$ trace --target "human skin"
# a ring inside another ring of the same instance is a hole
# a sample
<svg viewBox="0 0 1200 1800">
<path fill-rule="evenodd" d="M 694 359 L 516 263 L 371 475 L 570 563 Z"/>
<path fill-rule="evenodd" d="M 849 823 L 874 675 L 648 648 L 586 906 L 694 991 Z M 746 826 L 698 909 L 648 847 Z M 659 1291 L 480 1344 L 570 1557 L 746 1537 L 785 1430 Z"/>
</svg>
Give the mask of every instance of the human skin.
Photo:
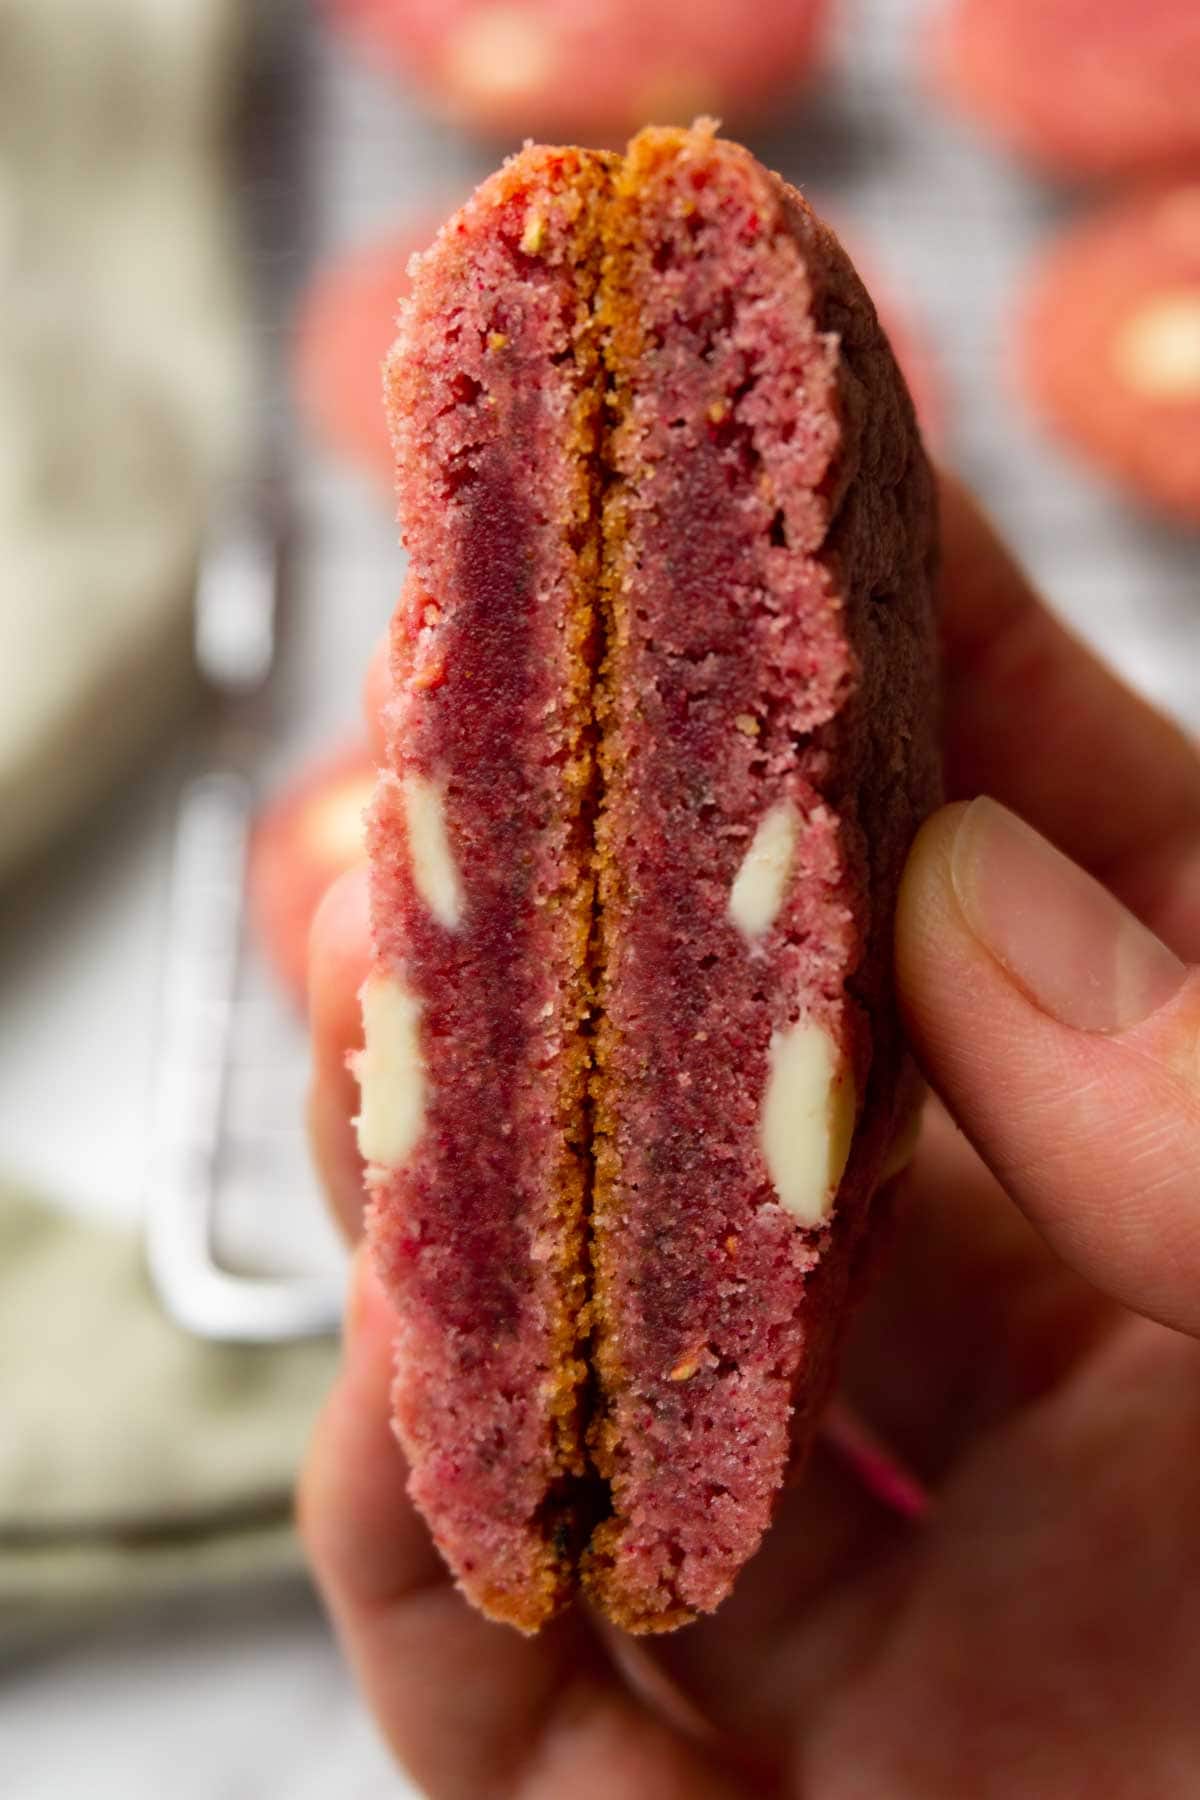
<svg viewBox="0 0 1200 1800">
<path fill-rule="evenodd" d="M 1186 737 L 1129 693 L 1050 617 L 969 499 L 943 484 L 947 806 L 924 827 L 910 858 L 897 923 L 897 974 L 912 1042 L 935 1094 L 890 1251 L 848 1337 L 842 1399 L 926 1487 L 932 1503 L 920 1521 L 883 1504 L 827 1441 L 784 1501 L 768 1540 L 719 1614 L 668 1639 L 634 1646 L 578 1610 L 529 1642 L 479 1618 L 458 1595 L 405 1495 L 406 1470 L 388 1426 L 392 1319 L 363 1256 L 356 1257 L 342 1370 L 319 1422 L 300 1489 L 300 1517 L 315 1572 L 351 1664 L 393 1752 L 431 1796 L 707 1796 L 764 1793 L 842 1800 L 1106 1796 L 1146 1800 L 1186 1793 L 1200 1759 L 1200 1181 L 1200 952 L 1200 759 Z M 359 1039 L 356 990 L 369 957 L 362 877 L 350 875 L 330 892 L 315 923 L 310 976 L 316 1074 L 310 1111 L 314 1150 L 342 1228 L 359 1237 L 362 1183 L 349 1121 L 357 1100 L 344 1060 Z M 370 716 L 383 698 L 378 666 L 367 685 Z"/>
</svg>

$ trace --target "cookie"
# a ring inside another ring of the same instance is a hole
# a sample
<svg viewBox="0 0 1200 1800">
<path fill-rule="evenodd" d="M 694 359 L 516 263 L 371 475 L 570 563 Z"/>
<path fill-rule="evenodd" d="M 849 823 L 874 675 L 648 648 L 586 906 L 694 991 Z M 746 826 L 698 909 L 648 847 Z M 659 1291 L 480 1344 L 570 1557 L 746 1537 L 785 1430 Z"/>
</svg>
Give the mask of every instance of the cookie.
<svg viewBox="0 0 1200 1800">
<path fill-rule="evenodd" d="M 1025 388 L 1033 406 L 1062 437 L 1141 499 L 1186 521 L 1200 522 L 1200 182 L 1183 181 L 1148 188 L 1116 201 L 1072 228 L 1050 252 L 1036 274 L 1020 320 L 1017 356 Z"/>
<path fill-rule="evenodd" d="M 355 745 L 322 757 L 281 793 L 259 816 L 252 835 L 248 877 L 250 909 L 260 944 L 286 987 L 302 1007 L 306 1000 L 309 930 L 320 901 L 335 878 L 366 859 L 364 815 L 374 787 L 375 766 L 366 748 Z"/>
<path fill-rule="evenodd" d="M 329 0 L 330 13 L 374 58 L 408 78 L 460 123 L 507 137 L 543 136 L 614 143 L 648 119 L 681 123 L 703 109 L 745 121 L 788 94 L 805 77 L 818 48 L 826 0 L 774 0 L 768 7 L 748 7 L 739 0 L 704 0 L 682 9 L 672 0 L 591 0 L 588 5 L 560 5 L 557 0 L 450 0 L 436 8 L 417 0 Z"/>
<path fill-rule="evenodd" d="M 318 437 L 365 473 L 391 488 L 392 448 L 386 418 L 380 402 L 382 360 L 394 336 L 397 308 L 408 291 L 410 259 L 434 237 L 440 219 L 408 224 L 379 240 L 348 253 L 319 271 L 302 302 L 295 338 L 293 372 L 298 406 Z M 903 372 L 926 439 L 936 441 L 944 434 L 947 409 L 940 374 L 927 342 L 908 315 L 872 276 L 871 289 L 880 320 Z"/>
<path fill-rule="evenodd" d="M 954 0 L 936 21 L 930 49 L 936 81 L 948 97 L 1018 151 L 1043 166 L 1069 174 L 1103 175 L 1162 166 L 1200 156 L 1200 10 L 1193 0 L 1036 0 Z"/>
<path fill-rule="evenodd" d="M 529 147 L 485 184 L 418 263 L 386 377 L 410 576 L 393 625 L 388 750 L 369 825 L 375 964 L 365 987 L 359 1142 L 368 1165 L 369 1241 L 398 1311 L 396 1418 L 417 1503 L 466 1594 L 492 1616 L 535 1631 L 580 1587 L 621 1628 L 658 1632 L 714 1609 L 760 1541 L 788 1469 L 808 1445 L 829 1381 L 878 1181 L 909 1090 L 890 977 L 891 915 L 912 832 L 937 797 L 932 608 L 934 491 L 907 394 L 868 297 L 838 244 L 794 191 L 704 126 L 642 133 L 623 157 Z"/>
</svg>

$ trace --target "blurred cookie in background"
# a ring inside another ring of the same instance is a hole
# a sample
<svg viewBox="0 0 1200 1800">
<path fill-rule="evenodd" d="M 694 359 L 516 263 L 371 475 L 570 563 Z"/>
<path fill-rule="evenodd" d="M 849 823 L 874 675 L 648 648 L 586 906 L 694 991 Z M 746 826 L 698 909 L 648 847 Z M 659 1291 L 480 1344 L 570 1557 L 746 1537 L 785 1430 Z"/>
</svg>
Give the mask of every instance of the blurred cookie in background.
<svg viewBox="0 0 1200 1800">
<path fill-rule="evenodd" d="M 1075 225 L 1049 252 L 1035 276 L 1018 325 L 1017 354 L 1024 385 L 1033 406 L 1062 437 L 1141 499 L 1193 523 L 1200 523 L 1200 170 L 1195 179 L 1154 186 L 1123 198 Z"/>
<path fill-rule="evenodd" d="M 395 319 L 399 301 L 409 291 L 408 265 L 413 255 L 427 248 L 438 231 L 442 218 L 423 214 L 385 238 L 354 249 L 319 269 L 303 298 L 296 323 L 293 347 L 294 387 L 298 408 L 321 441 L 374 479 L 391 487 L 391 450 L 383 403 L 382 363 L 395 335 Z M 446 216 L 456 204 L 447 200 Z"/>
<path fill-rule="evenodd" d="M 728 124 L 743 124 L 776 107 L 802 83 L 818 54 L 826 0 L 610 0 L 442 0 L 325 0 L 330 14 L 378 63 L 405 77 L 459 123 L 502 137 L 616 143 L 648 122 L 687 124 L 696 114 L 711 112 Z"/>
<path fill-rule="evenodd" d="M 375 765 L 365 746 L 348 746 L 309 765 L 260 815 L 252 836 L 249 871 L 249 905 L 259 941 L 281 981 L 302 1008 L 306 999 L 309 926 L 325 892 L 338 876 L 366 859 L 364 811 L 374 791 Z"/>
<path fill-rule="evenodd" d="M 1095 176 L 1159 167 L 1200 156 L 1200 0 L 952 0 L 936 18 L 929 48 L 936 82 L 951 101 L 1018 151 L 1048 169 L 1070 175 Z"/>
<path fill-rule="evenodd" d="M 293 376 L 297 406 L 318 439 L 380 485 L 391 504 L 392 454 L 382 398 L 382 364 L 394 338 L 397 306 L 409 290 L 408 262 L 431 244 L 443 220 L 427 214 L 401 224 L 386 237 L 351 250 L 320 268 L 310 283 L 298 313 L 293 342 Z M 877 281 L 868 255 L 864 265 L 880 316 L 909 386 L 923 430 L 935 444 L 944 434 L 946 411 L 940 376 L 926 338 L 894 295 L 894 284 Z M 445 217 L 458 202 L 448 200 Z M 851 251 L 858 257 L 851 232 Z"/>
</svg>

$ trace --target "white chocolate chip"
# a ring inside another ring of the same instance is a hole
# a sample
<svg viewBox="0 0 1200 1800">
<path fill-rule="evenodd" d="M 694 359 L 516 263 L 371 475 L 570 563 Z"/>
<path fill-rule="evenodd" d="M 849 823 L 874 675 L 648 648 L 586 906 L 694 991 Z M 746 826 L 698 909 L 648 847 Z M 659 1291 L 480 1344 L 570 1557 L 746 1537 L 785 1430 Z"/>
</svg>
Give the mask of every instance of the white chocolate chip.
<svg viewBox="0 0 1200 1800">
<path fill-rule="evenodd" d="M 419 775 L 410 774 L 403 777 L 402 788 L 409 851 L 414 882 L 418 893 L 436 920 L 448 929 L 455 929 L 462 919 L 463 895 L 448 836 L 441 790 L 435 783 Z"/>
<path fill-rule="evenodd" d="M 801 1224 L 814 1227 L 829 1217 L 849 1152 L 855 1121 L 855 1094 L 853 1078 L 828 1033 L 815 1022 L 802 1020 L 785 1032 L 773 1034 L 770 1049 L 770 1069 L 761 1117 L 761 1144 L 766 1167 L 781 1205 Z"/>
<path fill-rule="evenodd" d="M 1184 402 L 1200 399 L 1200 288 L 1185 288 L 1165 293 L 1130 316 L 1114 342 L 1112 353 L 1115 367 L 1126 385 L 1153 400 Z"/>
<path fill-rule="evenodd" d="M 729 918 L 746 937 L 753 940 L 762 936 L 771 928 L 780 911 L 791 873 L 799 827 L 799 815 L 791 801 L 783 801 L 771 808 L 761 819 L 732 886 L 728 908 Z"/>
<path fill-rule="evenodd" d="M 396 979 L 375 975 L 369 978 L 361 992 L 365 1047 L 356 1059 L 356 1072 L 360 1087 L 360 1110 L 356 1121 L 359 1151 L 366 1162 L 396 1169 L 405 1163 L 419 1139 L 423 1125 L 426 1081 L 419 1036 L 420 1003 Z"/>
<path fill-rule="evenodd" d="M 533 95 L 553 78 L 557 53 L 549 24 L 521 5 L 497 4 L 472 10 L 451 37 L 446 56 L 446 77 L 455 97 L 469 101 L 515 100 Z"/>
</svg>

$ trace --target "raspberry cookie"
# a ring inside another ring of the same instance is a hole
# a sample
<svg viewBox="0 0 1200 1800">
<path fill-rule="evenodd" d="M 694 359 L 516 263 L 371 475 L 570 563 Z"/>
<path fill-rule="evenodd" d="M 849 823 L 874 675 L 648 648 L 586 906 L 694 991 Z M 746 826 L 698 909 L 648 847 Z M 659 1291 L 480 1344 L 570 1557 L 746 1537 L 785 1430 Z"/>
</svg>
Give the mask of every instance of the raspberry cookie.
<svg viewBox="0 0 1200 1800">
<path fill-rule="evenodd" d="M 465 1593 L 491 1615 L 535 1631 L 579 1587 L 622 1628 L 667 1630 L 717 1606 L 762 1538 L 786 1472 L 808 1444 L 828 1386 L 872 1204 L 909 1092 L 889 968 L 895 886 L 915 827 L 937 797 L 932 608 L 934 497 L 910 402 L 869 299 L 840 247 L 798 195 L 706 127 L 643 132 L 623 157 L 530 147 L 486 183 L 419 262 L 387 377 L 410 578 L 393 626 L 389 747 L 369 826 L 376 962 L 365 989 L 360 1143 L 369 1167 L 369 1237 L 398 1311 L 397 1427 L 412 1466 L 411 1490 Z"/>
<path fill-rule="evenodd" d="M 441 220 L 427 219 L 423 225 L 410 223 L 376 242 L 350 252 L 318 273 L 302 304 L 295 342 L 294 381 L 298 404 L 317 434 L 366 474 L 391 487 L 393 471 L 392 441 L 381 402 L 381 365 L 395 334 L 397 308 L 409 290 L 409 263 L 433 239 Z M 872 277 L 872 291 L 880 320 L 903 372 L 927 440 L 936 442 L 943 434 L 947 409 L 940 374 L 925 338 L 891 296 Z"/>
<path fill-rule="evenodd" d="M 374 56 L 411 79 L 461 123 L 517 139 L 529 134 L 614 143 L 648 119 L 679 123 L 706 109 L 740 120 L 754 117 L 803 81 L 818 47 L 826 0 L 774 0 L 751 6 L 743 0 L 696 0 L 682 8 L 673 0 L 590 0 L 587 5 L 553 0 L 445 0 L 435 7 L 426 0 L 329 0 L 331 14 Z"/>
<path fill-rule="evenodd" d="M 1021 324 L 1019 354 L 1025 385 L 1034 406 L 1070 442 L 1144 500 L 1189 521 L 1200 522 L 1200 182 L 1180 182 L 1126 197 L 1075 227 L 1051 253 L 1037 275 Z"/>
<path fill-rule="evenodd" d="M 1193 0 L 1007 0 L 955 0 L 936 24 L 932 47 L 937 79 L 946 93 L 1018 151 L 1049 168 L 1088 176 L 1164 165 L 1200 156 L 1200 7 Z"/>
</svg>

